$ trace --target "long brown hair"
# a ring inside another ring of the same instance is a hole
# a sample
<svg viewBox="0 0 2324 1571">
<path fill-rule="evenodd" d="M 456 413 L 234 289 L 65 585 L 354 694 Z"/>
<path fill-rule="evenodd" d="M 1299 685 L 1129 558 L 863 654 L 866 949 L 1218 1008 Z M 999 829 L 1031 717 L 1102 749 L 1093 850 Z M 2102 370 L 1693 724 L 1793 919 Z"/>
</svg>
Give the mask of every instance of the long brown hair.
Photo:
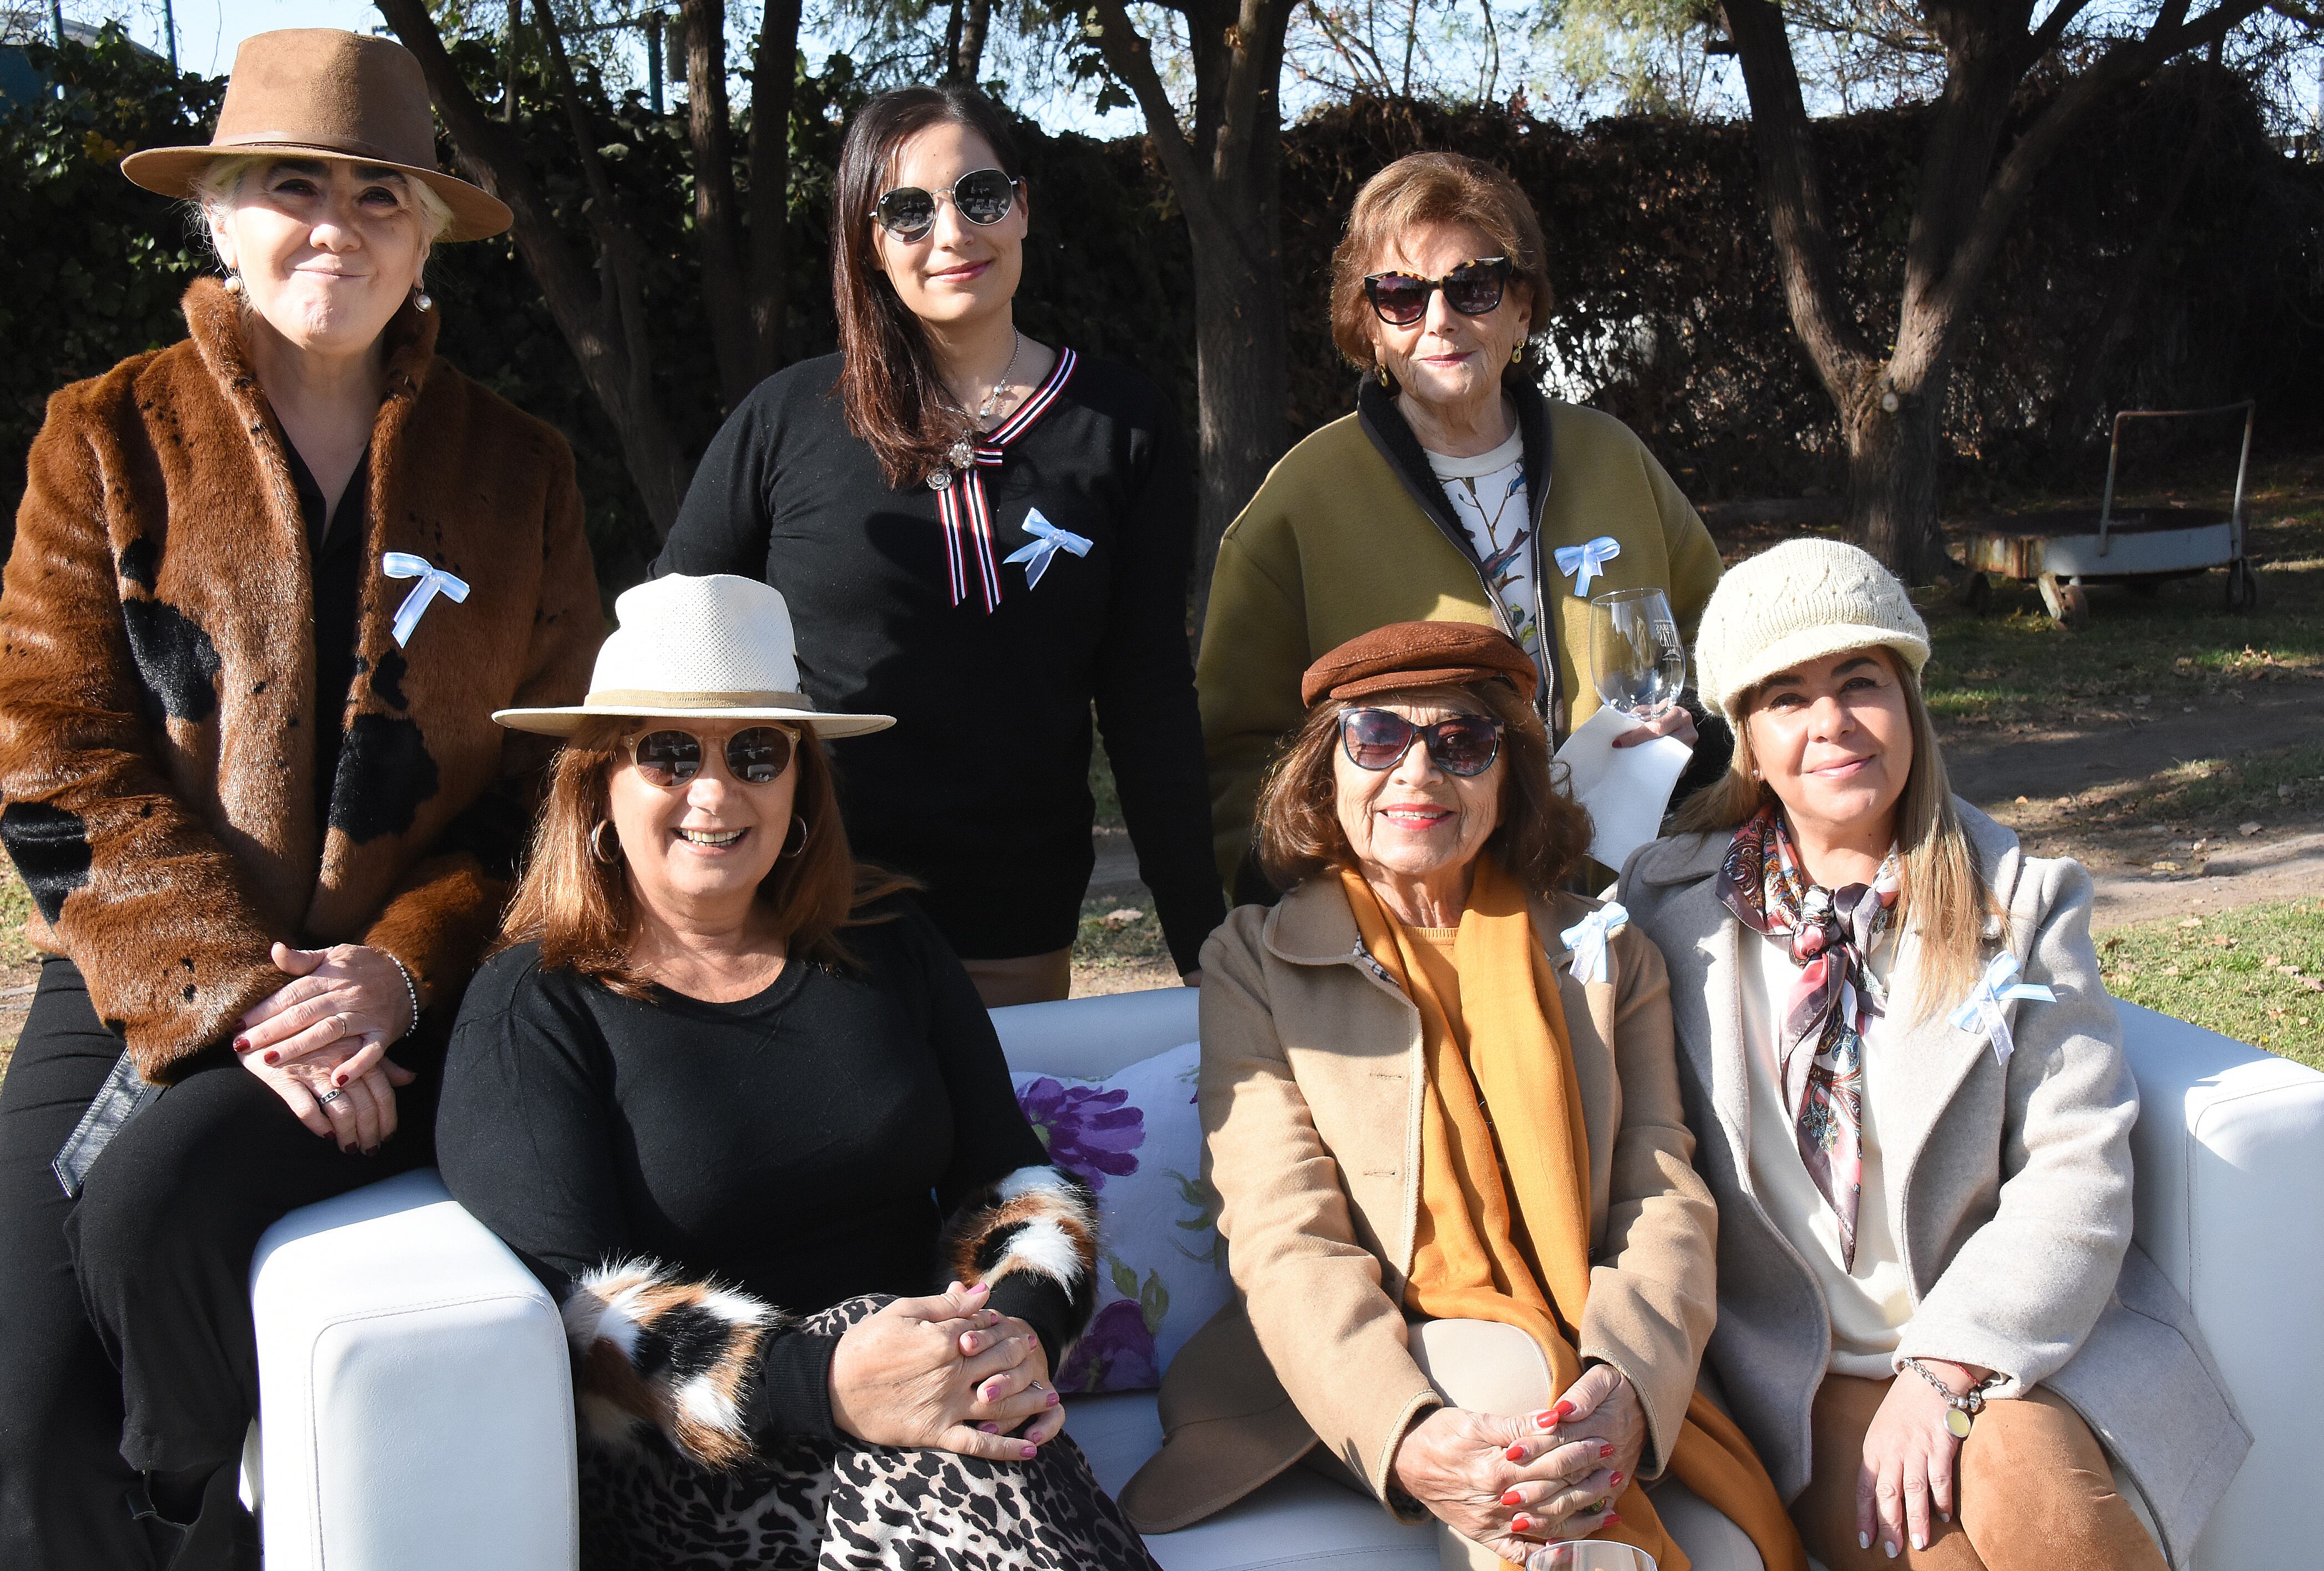
<svg viewBox="0 0 2324 1571">
<path fill-rule="evenodd" d="M 1975 984 L 1986 961 L 1987 919 L 2000 914 L 1978 857 L 1959 818 L 1940 744 L 1917 680 L 1881 647 L 1904 696 L 1914 754 L 1896 809 L 1896 843 L 1902 851 L 1897 918 L 1912 929 L 1920 945 L 1917 975 L 1910 1000 L 1910 1019 L 1923 1019 L 1957 1000 Z M 1738 724 L 1729 771 L 1682 804 L 1674 817 L 1674 832 L 1712 836 L 1733 831 L 1775 798 L 1773 790 L 1756 779 L 1748 725 Z M 1745 695 L 1738 707 L 1748 718 L 1757 691 Z"/>
<path fill-rule="evenodd" d="M 610 817 L 609 774 L 639 727 L 633 719 L 591 720 L 561 747 L 550 767 L 549 786 L 497 948 L 538 941 L 543 969 L 573 969 L 628 997 L 645 997 L 651 980 L 634 966 L 627 951 L 634 911 L 622 858 L 603 863 L 593 854 L 592 833 Z M 793 956 L 844 968 L 855 964 L 837 937 L 841 929 L 882 919 L 861 915 L 863 907 L 913 883 L 854 861 L 839 813 L 830 762 L 819 741 L 808 728 L 796 748 L 794 811 L 806 826 L 802 850 L 779 858 L 759 887 Z"/>
<path fill-rule="evenodd" d="M 872 448 L 891 487 L 915 485 L 936 468 L 961 430 L 960 418 L 948 411 L 938 368 L 925 330 L 877 264 L 872 213 L 904 142 L 931 126 L 950 122 L 972 130 L 990 145 L 1002 172 L 1020 180 L 1023 173 L 1015 141 L 1001 111 L 980 91 L 964 84 L 900 88 L 877 96 L 854 114 L 848 125 L 834 182 L 832 269 L 842 363 L 838 387 L 850 431 Z"/>
<path fill-rule="evenodd" d="M 1371 704 L 1466 698 L 1502 724 L 1502 778 L 1498 826 L 1485 846 L 1530 892 L 1545 893 L 1558 887 L 1585 856 L 1593 834 L 1586 811 L 1556 789 L 1546 730 L 1540 716 L 1509 683 L 1493 679 L 1472 685 L 1413 689 L 1374 695 Z M 1328 698 L 1315 704 L 1265 778 L 1257 800 L 1254 844 L 1260 867 L 1278 889 L 1287 890 L 1307 878 L 1356 864 L 1338 815 L 1333 756 L 1345 703 Z"/>
</svg>

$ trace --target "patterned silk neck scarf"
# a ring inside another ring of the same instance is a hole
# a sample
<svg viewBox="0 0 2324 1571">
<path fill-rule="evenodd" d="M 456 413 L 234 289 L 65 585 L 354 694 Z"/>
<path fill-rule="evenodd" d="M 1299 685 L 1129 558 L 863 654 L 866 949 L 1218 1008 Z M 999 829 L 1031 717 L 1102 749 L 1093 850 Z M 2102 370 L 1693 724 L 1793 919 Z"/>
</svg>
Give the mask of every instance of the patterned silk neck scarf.
<svg viewBox="0 0 2324 1571">
<path fill-rule="evenodd" d="M 1803 1165 L 1838 1218 L 1843 1269 L 1852 1269 L 1861 1181 L 1862 1031 L 1866 1018 L 1881 1013 L 1886 999 L 1868 959 L 1890 921 L 1899 893 L 1899 859 L 1892 847 L 1869 886 L 1858 883 L 1832 891 L 1807 883 L 1779 808 L 1766 804 L 1736 832 L 1714 885 L 1719 898 L 1745 926 L 1785 947 L 1790 958 L 1803 970 L 1787 998 L 1777 1045 L 1779 1076 Z"/>
</svg>

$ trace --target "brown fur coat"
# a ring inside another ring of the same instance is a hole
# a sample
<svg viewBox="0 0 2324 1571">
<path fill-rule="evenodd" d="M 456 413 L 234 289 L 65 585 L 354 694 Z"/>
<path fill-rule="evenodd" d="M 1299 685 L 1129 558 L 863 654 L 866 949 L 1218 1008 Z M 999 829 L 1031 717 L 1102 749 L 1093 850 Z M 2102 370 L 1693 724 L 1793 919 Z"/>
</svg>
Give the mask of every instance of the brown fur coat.
<svg viewBox="0 0 2324 1571">
<path fill-rule="evenodd" d="M 501 876 L 525 829 L 541 748 L 493 725 L 493 708 L 574 702 L 583 692 L 604 627 L 567 444 L 433 355 L 437 318 L 405 308 L 389 327 L 387 391 L 372 438 L 356 668 L 326 823 L 317 823 L 314 628 L 309 543 L 281 431 L 244 350 L 235 301 L 210 280 L 184 297 L 191 337 L 59 392 L 34 443 L 0 612 L 0 836 L 34 897 L 33 941 L 78 963 L 95 1004 L 149 1080 L 165 1081 L 288 978 L 268 963 L 269 943 L 363 942 L 392 953 L 412 973 L 429 1013 L 454 1003 L 493 932 L 506 889 Z M 413 582 L 383 577 L 385 550 L 420 555 L 472 586 L 465 605 L 438 596 L 401 650 L 389 629 Z"/>
</svg>

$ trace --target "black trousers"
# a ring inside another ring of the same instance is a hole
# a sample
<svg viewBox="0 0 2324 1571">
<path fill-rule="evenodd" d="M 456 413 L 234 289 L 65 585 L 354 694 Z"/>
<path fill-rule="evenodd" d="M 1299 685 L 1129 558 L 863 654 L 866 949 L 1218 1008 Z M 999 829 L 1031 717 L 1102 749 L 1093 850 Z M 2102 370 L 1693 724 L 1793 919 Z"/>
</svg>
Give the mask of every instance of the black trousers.
<svg viewBox="0 0 2324 1571">
<path fill-rule="evenodd" d="M 256 1354 L 247 1277 L 258 1237 L 283 1214 L 428 1161 L 439 1064 L 395 1054 L 422 1079 L 398 1094 L 399 1132 L 375 1157 L 350 1155 L 304 1128 L 274 1093 L 222 1049 L 171 1086 L 115 1138 L 89 1170 L 78 1200 L 68 1199 L 49 1166 L 119 1057 L 121 1041 L 99 1023 L 77 966 L 48 959 L 0 1097 L 0 1565 L 11 1571 L 206 1571 L 258 1566 L 256 1527 L 238 1500 L 238 1460 L 257 1400 Z M 166 1482 L 159 1511 L 146 1474 Z"/>
</svg>

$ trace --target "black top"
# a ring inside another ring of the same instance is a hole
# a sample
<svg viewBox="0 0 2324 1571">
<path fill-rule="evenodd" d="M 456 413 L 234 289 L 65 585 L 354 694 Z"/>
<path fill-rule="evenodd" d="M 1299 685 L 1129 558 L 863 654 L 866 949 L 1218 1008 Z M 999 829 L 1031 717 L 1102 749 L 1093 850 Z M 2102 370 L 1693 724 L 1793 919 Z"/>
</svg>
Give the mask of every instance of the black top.
<svg viewBox="0 0 2324 1571">
<path fill-rule="evenodd" d="M 369 450 L 361 455 L 336 507 L 327 514 L 321 488 L 296 448 L 286 441 L 284 448 L 309 543 L 315 664 L 316 765 L 314 778 L 318 824 L 327 824 L 345 732 L 346 707 L 360 659 L 356 652 L 367 514 Z"/>
<path fill-rule="evenodd" d="M 1195 505 L 1191 467 L 1176 420 L 1159 390 L 1135 371 L 1059 354 L 1059 371 L 1023 407 L 1049 400 L 979 475 L 988 501 L 1000 604 L 988 613 L 973 541 L 962 551 L 965 592 L 956 605 L 937 493 L 920 484 L 890 487 L 871 448 L 849 432 L 835 389 L 837 356 L 799 363 L 766 380 L 736 410 L 706 451 L 655 572 L 759 576 L 783 593 L 795 625 L 804 689 L 821 709 L 893 714 L 893 729 L 833 744 L 847 828 L 857 855 L 924 880 L 926 907 L 960 955 L 996 959 L 1049 952 L 1072 944 L 1093 861 L 1089 772 L 1093 699 L 1144 878 L 1179 969 L 1192 969 L 1224 905 L 1211 863 L 1207 784 L 1185 626 Z M 1028 565 L 1002 559 L 1035 540 L 1024 526 L 1032 513 L 1092 543 L 1085 557 L 1058 550 L 1029 588 Z"/>
<path fill-rule="evenodd" d="M 893 919 L 843 933 L 862 971 L 847 973 L 794 959 L 765 991 L 739 1003 L 712 1004 L 659 989 L 651 1002 L 627 999 L 571 971 L 542 971 L 537 945 L 516 946 L 486 962 L 469 986 L 453 1034 L 435 1133 L 441 1172 L 456 1197 L 517 1251 L 555 1291 L 602 1261 L 641 1256 L 740 1286 L 779 1308 L 805 1315 L 862 1293 L 923 1294 L 943 1288 L 936 1247 L 940 1220 L 985 1183 L 1048 1159 L 1017 1104 L 996 1034 L 966 975 L 924 916 L 899 901 Z M 753 1437 L 831 1433 L 826 1372 L 835 1339 L 794 1333 L 771 1339 L 754 1387 Z M 1055 1362 L 1069 1305 L 1055 1283 L 1013 1272 L 996 1286 L 992 1306 L 1033 1326 Z"/>
</svg>

